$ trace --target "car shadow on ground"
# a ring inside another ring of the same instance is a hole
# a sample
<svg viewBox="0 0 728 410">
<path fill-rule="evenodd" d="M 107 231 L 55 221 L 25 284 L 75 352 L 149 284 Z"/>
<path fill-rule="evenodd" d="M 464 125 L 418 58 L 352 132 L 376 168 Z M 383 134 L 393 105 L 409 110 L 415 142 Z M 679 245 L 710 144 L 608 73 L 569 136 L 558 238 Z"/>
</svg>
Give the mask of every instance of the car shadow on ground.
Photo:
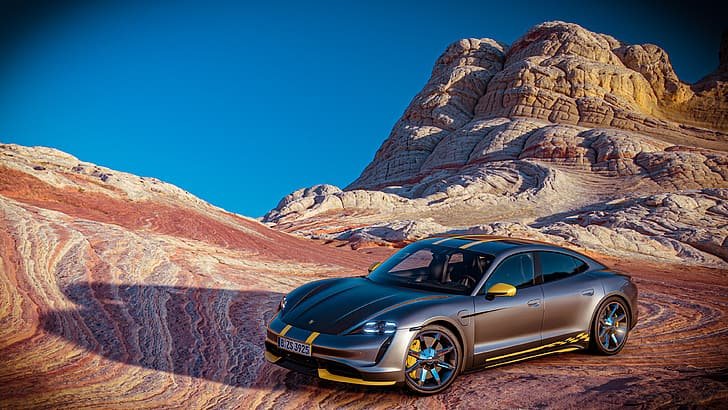
<svg viewBox="0 0 728 410">
<path fill-rule="evenodd" d="M 223 383 L 237 387 L 267 389 L 284 387 L 288 390 L 318 388 L 362 390 L 361 387 L 323 381 L 279 368 L 264 361 L 263 352 L 266 325 L 275 313 L 282 294 L 270 291 L 219 289 L 155 285 L 97 283 L 81 282 L 70 285 L 63 289 L 67 298 L 77 305 L 75 309 L 52 311 L 41 316 L 41 325 L 46 331 L 60 336 L 87 350 L 121 363 Z"/>
</svg>

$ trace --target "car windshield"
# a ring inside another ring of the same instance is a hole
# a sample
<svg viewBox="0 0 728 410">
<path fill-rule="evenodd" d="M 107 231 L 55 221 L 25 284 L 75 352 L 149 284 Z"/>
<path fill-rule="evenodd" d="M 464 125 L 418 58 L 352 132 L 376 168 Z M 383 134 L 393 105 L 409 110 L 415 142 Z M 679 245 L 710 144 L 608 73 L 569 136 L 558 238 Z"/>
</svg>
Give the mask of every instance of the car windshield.
<svg viewBox="0 0 728 410">
<path fill-rule="evenodd" d="M 490 255 L 486 255 L 455 248 L 451 248 L 430 244 L 415 243 L 404 248 L 385 261 L 367 277 L 375 282 L 416 288 L 426 290 L 460 294 L 467 294 L 471 293 L 494 258 Z"/>
</svg>

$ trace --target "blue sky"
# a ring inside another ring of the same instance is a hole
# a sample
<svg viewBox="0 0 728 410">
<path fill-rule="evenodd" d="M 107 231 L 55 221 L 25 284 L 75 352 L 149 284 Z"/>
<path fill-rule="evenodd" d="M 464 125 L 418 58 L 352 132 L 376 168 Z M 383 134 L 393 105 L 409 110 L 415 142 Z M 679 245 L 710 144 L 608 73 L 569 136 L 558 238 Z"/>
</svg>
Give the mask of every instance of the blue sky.
<svg viewBox="0 0 728 410">
<path fill-rule="evenodd" d="M 580 2 L 419 2 L 376 1 L 347 4 L 341 1 L 318 3 L 268 1 L 263 3 L 166 1 L 148 2 L 71 1 L 63 2 L 25 0 L 0 4 L 0 46 L 4 52 L 0 69 L 0 142 L 57 147 L 86 161 L 145 176 L 153 176 L 179 186 L 216 205 L 246 215 L 259 216 L 276 205 L 281 197 L 298 188 L 324 182 L 344 187 L 359 175 L 410 101 L 428 79 L 434 61 L 449 43 L 465 37 L 490 37 L 509 44 L 538 22 L 557 19 L 579 23 L 592 31 L 605 32 L 629 43 L 656 43 L 667 50 L 681 79 L 692 83 L 715 68 L 722 24 L 720 12 L 709 14 L 701 1 L 682 6 L 668 2 L 598 2 L 585 6 Z"/>
</svg>

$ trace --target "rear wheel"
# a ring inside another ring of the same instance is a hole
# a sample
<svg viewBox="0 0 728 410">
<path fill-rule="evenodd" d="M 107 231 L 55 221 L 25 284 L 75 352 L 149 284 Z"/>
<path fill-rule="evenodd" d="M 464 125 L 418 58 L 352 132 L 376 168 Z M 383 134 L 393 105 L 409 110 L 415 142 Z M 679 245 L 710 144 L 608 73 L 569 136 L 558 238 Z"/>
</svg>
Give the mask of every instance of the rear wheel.
<svg viewBox="0 0 728 410">
<path fill-rule="evenodd" d="M 590 340 L 591 350 L 597 353 L 607 355 L 613 355 L 619 353 L 624 346 L 627 340 L 630 327 L 630 323 L 629 312 L 624 301 L 620 298 L 616 297 L 611 297 L 604 301 L 597 310 L 592 327 L 592 332 Z"/>
<path fill-rule="evenodd" d="M 408 388 L 420 394 L 434 394 L 442 391 L 449 387 L 457 376 L 461 367 L 462 351 L 458 340 L 452 332 L 443 326 L 431 325 L 423 328 L 416 334 L 410 344 L 405 363 L 405 380 Z"/>
</svg>

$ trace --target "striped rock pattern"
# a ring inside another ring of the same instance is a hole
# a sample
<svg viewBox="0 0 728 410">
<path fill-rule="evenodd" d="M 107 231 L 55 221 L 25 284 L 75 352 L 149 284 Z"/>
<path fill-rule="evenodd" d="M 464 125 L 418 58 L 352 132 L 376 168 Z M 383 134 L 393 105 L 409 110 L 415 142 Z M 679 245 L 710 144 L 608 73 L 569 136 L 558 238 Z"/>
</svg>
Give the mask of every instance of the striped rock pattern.
<svg viewBox="0 0 728 410">
<path fill-rule="evenodd" d="M 450 391 L 435 397 L 417 397 L 396 389 L 373 389 L 327 382 L 287 371 L 264 362 L 262 353 L 266 322 L 274 315 L 281 296 L 297 285 L 319 278 L 362 274 L 368 264 L 392 252 L 383 248 L 358 251 L 293 237 L 208 205 L 171 186 L 99 167 L 99 174 L 113 174 L 104 181 L 93 173 L 77 175 L 78 160 L 56 151 L 2 145 L 0 157 L 0 408 L 393 408 L 433 408 L 480 407 L 485 402 L 494 407 L 576 407 L 636 405 L 642 407 L 675 406 L 684 404 L 721 405 L 728 397 L 726 385 L 728 320 L 728 286 L 725 271 L 694 267 L 687 276 L 681 266 L 606 260 L 634 273 L 641 292 L 640 321 L 622 354 L 611 359 L 574 352 L 461 376 Z"/>
</svg>

